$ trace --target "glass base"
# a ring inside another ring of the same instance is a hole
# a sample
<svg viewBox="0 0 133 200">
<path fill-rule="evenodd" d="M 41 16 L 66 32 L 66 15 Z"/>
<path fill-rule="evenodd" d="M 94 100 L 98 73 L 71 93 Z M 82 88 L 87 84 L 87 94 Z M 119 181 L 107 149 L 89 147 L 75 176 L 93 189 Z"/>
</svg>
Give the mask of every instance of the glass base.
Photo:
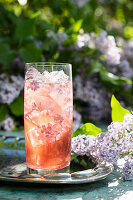
<svg viewBox="0 0 133 200">
<path fill-rule="evenodd" d="M 27 174 L 34 175 L 43 175 L 41 176 L 48 175 L 56 174 L 65 173 L 70 173 L 70 166 L 66 166 L 66 167 L 61 169 L 55 170 L 45 170 L 37 169 L 37 170 L 29 168 L 28 166 L 27 168 Z"/>
</svg>

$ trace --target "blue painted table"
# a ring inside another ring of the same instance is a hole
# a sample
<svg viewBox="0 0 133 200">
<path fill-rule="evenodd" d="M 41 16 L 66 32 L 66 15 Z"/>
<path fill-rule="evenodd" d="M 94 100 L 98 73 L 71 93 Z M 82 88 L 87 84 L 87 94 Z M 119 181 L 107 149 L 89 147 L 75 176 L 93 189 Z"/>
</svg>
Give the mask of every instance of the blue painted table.
<svg viewBox="0 0 133 200">
<path fill-rule="evenodd" d="M 131 182 L 123 182 L 122 178 L 121 177 L 120 172 L 115 169 L 114 172 L 105 179 L 94 183 L 89 184 L 75 185 L 30 185 L 26 185 L 10 183 L 11 184 L 0 183 L 0 200 L 53 200 L 65 200 L 69 199 L 82 200 L 118 200 L 116 199 L 123 200 L 128 200 L 133 199 L 133 183 Z"/>
</svg>

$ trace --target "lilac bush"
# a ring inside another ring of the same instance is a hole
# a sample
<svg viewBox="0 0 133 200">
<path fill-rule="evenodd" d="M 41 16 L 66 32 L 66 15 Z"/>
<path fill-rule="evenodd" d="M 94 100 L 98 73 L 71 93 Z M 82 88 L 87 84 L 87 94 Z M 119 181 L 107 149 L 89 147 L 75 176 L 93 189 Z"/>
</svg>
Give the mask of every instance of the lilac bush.
<svg viewBox="0 0 133 200">
<path fill-rule="evenodd" d="M 109 105 L 110 97 L 110 93 L 115 93 L 118 98 L 123 100 L 126 106 L 133 106 L 132 85 L 123 81 L 123 77 L 132 81 L 133 63 L 132 20 L 131 16 L 132 16 L 133 9 L 131 5 L 131 0 L 123 1 L 113 0 L 109 1 L 105 0 L 68 0 L 62 1 L 58 0 L 46 1 L 29 1 L 24 7 L 11 0 L 9 4 L 7 1 L 2 0 L 0 5 L 1 15 L 0 50 L 0 74 L 6 73 L 8 76 L 24 76 L 24 67 L 26 62 L 68 62 L 72 63 L 73 67 L 74 95 L 75 105 L 80 109 L 82 114 L 84 114 L 83 119 L 96 120 L 105 120 L 106 122 L 110 122 L 110 110 Z M 9 77 L 6 83 L 5 78 L 0 83 L 0 109 L 5 108 L 5 114 L 10 105 L 15 102 L 21 91 L 21 85 L 17 85 Z M 22 121 L 9 111 L 8 115 L 12 114 L 19 127 L 23 126 Z M 79 88 L 77 76 L 80 76 L 80 88 Z M 6 117 L 6 113 L 0 120 L 1 123 Z M 20 77 L 17 80 L 21 83 Z M 23 117 L 20 109 L 20 116 Z M 127 93 L 129 98 L 125 98 Z M 82 101 L 82 104 L 78 103 Z"/>
<path fill-rule="evenodd" d="M 3 119 L 2 121 L 0 117 L 0 129 L 7 131 L 13 131 L 16 125 L 12 118 L 13 116 L 14 110 L 16 113 L 16 109 L 18 113 L 18 109 L 18 108 L 23 105 L 23 98 L 21 98 L 22 105 L 18 100 L 18 105 L 16 108 L 14 104 L 13 113 L 12 110 L 10 107 L 10 105 L 19 97 L 19 101 L 20 99 L 20 94 L 24 87 L 24 79 L 19 75 L 15 76 L 15 75 L 8 76 L 4 73 L 3 72 L 0 76 L 0 104 L 3 106 L 1 112 L 3 112 L 2 119 Z M 9 108 L 10 108 L 10 112 L 9 113 Z M 22 113 L 19 114 L 22 115 Z M 18 114 L 16 115 L 19 116 Z"/>
<path fill-rule="evenodd" d="M 71 37 L 69 32 L 61 30 L 55 32 L 52 30 L 48 31 L 46 34 L 50 46 L 54 46 L 56 43 L 56 47 L 60 54 L 59 59 L 62 59 L 62 55 L 71 54 L 71 59 L 70 57 L 71 62 L 77 66 L 77 72 L 81 74 L 73 77 L 74 89 L 74 99 L 79 99 L 87 103 L 86 108 L 87 113 L 88 117 L 92 120 L 101 120 L 106 119 L 109 121 L 110 112 L 109 103 L 112 92 L 116 86 L 123 85 L 123 90 L 128 91 L 132 88 L 132 84 L 123 83 L 122 84 L 120 80 L 116 85 L 109 86 L 109 89 L 105 87 L 101 80 L 99 80 L 99 73 L 101 73 L 100 76 L 102 76 L 103 68 L 99 69 L 101 72 L 96 70 L 97 74 L 95 72 L 96 64 L 102 64 L 106 72 L 110 72 L 113 74 L 108 74 L 107 80 L 113 83 L 116 81 L 112 78 L 114 74 L 119 78 L 123 77 L 132 80 L 132 74 L 133 72 L 131 55 L 132 49 L 132 41 L 126 41 L 122 38 L 107 34 L 107 30 L 101 30 L 100 34 L 98 35 L 94 32 L 89 33 L 84 31 L 81 27 L 77 33 L 76 32 L 77 36 L 74 43 L 69 41 Z M 85 75 L 91 66 L 94 68 L 94 72 L 91 74 Z M 65 46 L 65 42 L 69 42 L 71 43 L 66 45 Z M 88 53 L 92 52 L 91 57 Z M 103 79 L 107 79 L 103 75 Z M 109 82 L 108 85 L 112 85 Z M 93 63 L 94 59 L 96 62 Z M 120 96 L 120 89 L 119 94 Z"/>
<path fill-rule="evenodd" d="M 126 78 L 132 81 L 133 67 L 132 63 L 133 59 L 131 55 L 133 50 L 131 41 L 126 42 L 124 39 L 120 38 L 116 38 L 116 41 L 115 39 L 112 35 L 108 35 L 106 31 L 102 30 L 101 29 L 101 33 L 98 36 L 94 33 L 90 33 L 90 34 L 82 32 L 82 31 L 79 33 L 78 38 L 76 43 L 73 47 L 74 49 L 79 50 L 85 47 L 89 49 L 97 49 L 100 51 L 99 60 L 101 59 L 100 57 L 102 54 L 105 58 L 104 63 L 107 67 L 107 70 L 112 73 L 120 77 L 120 76 Z M 79 99 L 87 103 L 88 107 L 85 109 L 89 111 L 88 112 L 89 118 L 93 120 L 100 120 L 104 118 L 106 118 L 107 119 L 111 112 L 110 111 L 109 104 L 111 95 L 111 91 L 104 87 L 99 81 L 99 76 L 95 75 L 91 75 L 85 78 L 84 75 L 82 77 L 83 72 L 83 68 L 82 67 L 81 74 L 74 77 L 74 97 L 75 99 Z M 123 83 L 123 90 L 128 91 L 132 88 L 132 84 Z M 84 60 L 85 65 L 91 65 L 92 59 L 85 57 Z M 95 62 L 93 67 L 94 69 L 95 67 Z M 110 77 L 113 75 L 109 73 Z M 87 63 L 85 62 L 87 59 Z M 80 58 L 75 58 L 78 59 Z"/>
<path fill-rule="evenodd" d="M 79 76 L 79 75 L 75 77 L 74 82 L 74 95 L 75 99 L 80 99 L 88 103 L 88 112 L 91 119 L 95 120 L 99 120 L 103 118 L 108 116 L 110 113 L 109 99 L 111 98 L 111 93 L 107 92 L 106 88 L 102 87 L 102 86 L 98 81 L 97 77 L 91 77 L 86 80 L 81 76 Z"/>
</svg>

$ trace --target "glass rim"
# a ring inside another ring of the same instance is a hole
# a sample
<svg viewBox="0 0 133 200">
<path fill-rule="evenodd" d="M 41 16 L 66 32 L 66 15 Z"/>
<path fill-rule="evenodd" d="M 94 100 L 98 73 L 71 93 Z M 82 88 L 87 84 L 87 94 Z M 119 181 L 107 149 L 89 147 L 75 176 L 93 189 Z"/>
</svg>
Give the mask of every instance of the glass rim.
<svg viewBox="0 0 133 200">
<path fill-rule="evenodd" d="M 24 63 L 27 65 L 31 65 L 44 66 L 50 67 L 53 66 L 53 67 L 56 66 L 71 66 L 73 65 L 69 63 L 65 63 L 51 62 L 33 62 L 29 63 Z"/>
</svg>

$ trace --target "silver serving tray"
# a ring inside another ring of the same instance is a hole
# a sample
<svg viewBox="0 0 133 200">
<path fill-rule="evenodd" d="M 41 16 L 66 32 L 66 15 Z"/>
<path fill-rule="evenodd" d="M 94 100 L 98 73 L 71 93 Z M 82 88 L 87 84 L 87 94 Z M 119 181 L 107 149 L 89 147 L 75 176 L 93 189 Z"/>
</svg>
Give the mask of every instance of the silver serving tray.
<svg viewBox="0 0 133 200">
<path fill-rule="evenodd" d="M 93 169 L 84 170 L 82 171 L 78 171 L 71 173 L 64 173 L 48 175 L 43 176 L 37 175 L 27 175 L 25 157 L 25 151 L 23 150 L 0 148 L 0 179 L 1 181 L 14 182 L 35 183 L 48 184 L 73 184 L 88 183 L 98 181 L 106 178 L 113 170 L 113 165 L 112 165 L 108 163 L 97 166 Z"/>
</svg>

